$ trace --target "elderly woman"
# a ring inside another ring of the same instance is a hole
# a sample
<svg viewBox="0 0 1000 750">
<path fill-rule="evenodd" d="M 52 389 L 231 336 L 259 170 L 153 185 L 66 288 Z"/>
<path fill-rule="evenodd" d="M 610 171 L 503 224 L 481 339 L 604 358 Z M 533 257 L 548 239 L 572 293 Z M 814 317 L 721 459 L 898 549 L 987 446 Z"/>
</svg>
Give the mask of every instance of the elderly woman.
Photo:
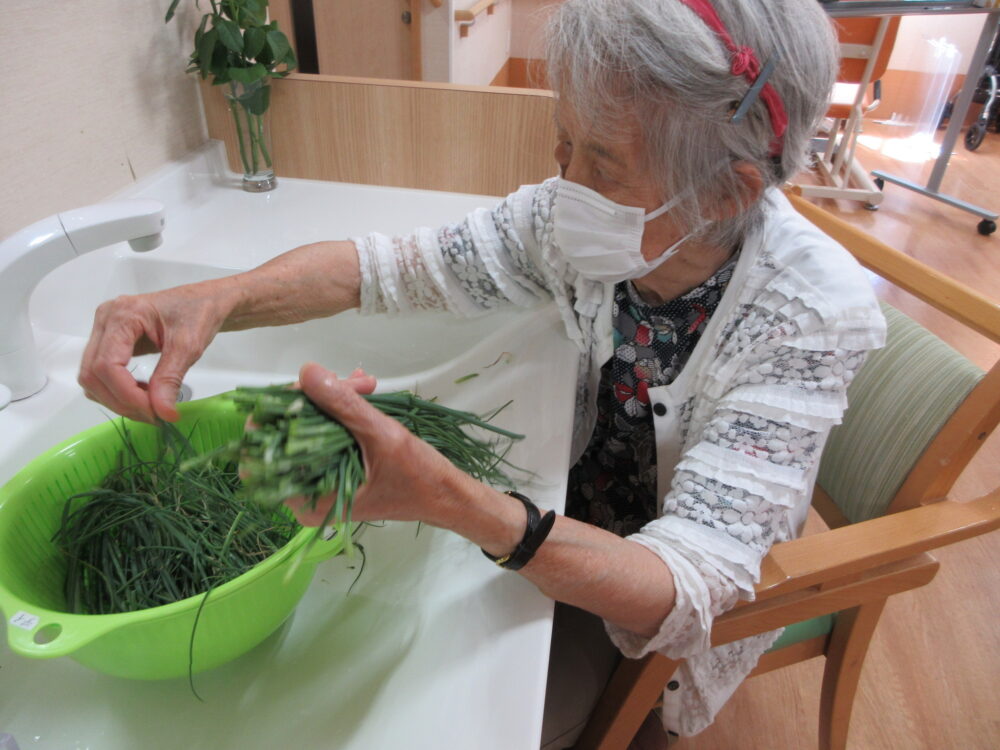
<svg viewBox="0 0 1000 750">
<path fill-rule="evenodd" d="M 633 658 L 654 650 L 687 659 L 666 692 L 661 721 L 671 731 L 690 735 L 705 727 L 778 633 L 710 649 L 712 619 L 753 594 L 762 559 L 772 544 L 795 537 L 802 527 L 824 442 L 846 407 L 845 391 L 868 351 L 883 344 L 884 324 L 865 277 L 851 256 L 795 213 L 776 187 L 800 169 L 836 73 L 835 45 L 828 21 L 816 0 L 568 0 L 555 12 L 550 29 L 550 78 L 556 91 L 558 177 L 514 192 L 492 210 L 479 209 L 458 224 L 395 238 L 378 235 L 299 247 L 254 270 L 229 278 L 106 303 L 99 309 L 79 380 L 91 397 L 130 417 L 175 419 L 174 398 L 182 377 L 218 331 L 296 322 L 359 307 L 364 314 L 446 309 L 468 317 L 508 305 L 554 303 L 580 352 L 574 450 L 565 515 L 540 517 L 532 502 L 482 486 L 356 395 L 375 386 L 363 372 L 341 381 L 315 364 L 302 368 L 300 385 L 319 405 L 343 421 L 363 446 L 368 480 L 357 496 L 355 519 L 418 520 L 460 533 L 560 603 L 557 612 L 545 729 L 550 748 L 571 745 L 619 652 Z M 134 382 L 126 367 L 131 355 L 162 352 L 148 388 Z M 310 513 L 300 510 L 304 522 L 318 522 L 327 506 Z"/>
</svg>

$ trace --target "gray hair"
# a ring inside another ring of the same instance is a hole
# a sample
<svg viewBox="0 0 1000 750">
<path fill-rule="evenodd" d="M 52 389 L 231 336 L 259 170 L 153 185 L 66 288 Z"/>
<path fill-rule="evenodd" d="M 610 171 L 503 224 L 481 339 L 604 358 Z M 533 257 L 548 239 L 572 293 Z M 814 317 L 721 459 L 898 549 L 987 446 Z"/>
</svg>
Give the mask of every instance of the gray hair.
<svg viewBox="0 0 1000 750">
<path fill-rule="evenodd" d="M 550 18 L 548 30 L 548 74 L 552 87 L 598 135 L 612 139 L 624 113 L 638 117 L 649 167 L 667 196 L 684 195 L 674 214 L 681 224 L 717 245 L 734 247 L 763 220 L 763 207 L 759 199 L 733 218 L 704 226 L 702 219 L 711 208 L 736 200 L 736 205 L 747 205 L 747 187 L 733 168 L 735 161 L 748 162 L 759 170 L 766 186 L 780 184 L 806 165 L 809 142 L 826 111 L 837 70 L 837 47 L 832 25 L 817 0 L 711 0 L 736 45 L 753 48 L 761 65 L 778 55 L 770 82 L 782 99 L 789 120 L 780 156 L 770 156 L 774 135 L 767 107 L 759 98 L 742 121 L 731 124 L 732 110 L 750 88 L 745 78 L 731 73 L 731 55 L 719 37 L 696 13 L 678 0 L 566 0 Z"/>
</svg>

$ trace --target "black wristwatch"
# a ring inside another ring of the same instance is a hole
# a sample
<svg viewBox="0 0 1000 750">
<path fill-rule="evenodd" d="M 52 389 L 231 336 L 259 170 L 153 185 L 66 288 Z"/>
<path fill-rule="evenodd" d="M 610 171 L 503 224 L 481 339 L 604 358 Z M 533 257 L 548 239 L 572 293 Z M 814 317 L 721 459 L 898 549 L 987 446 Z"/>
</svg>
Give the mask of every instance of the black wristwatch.
<svg viewBox="0 0 1000 750">
<path fill-rule="evenodd" d="M 543 515 L 535 504 L 525 496 L 515 491 L 506 491 L 507 494 L 519 500 L 525 507 L 527 514 L 527 524 L 525 532 L 519 544 L 507 555 L 495 556 L 482 549 L 484 555 L 499 566 L 508 570 L 518 570 L 528 563 L 533 557 L 550 532 L 554 524 L 556 515 L 554 511 L 550 510 Z"/>
</svg>

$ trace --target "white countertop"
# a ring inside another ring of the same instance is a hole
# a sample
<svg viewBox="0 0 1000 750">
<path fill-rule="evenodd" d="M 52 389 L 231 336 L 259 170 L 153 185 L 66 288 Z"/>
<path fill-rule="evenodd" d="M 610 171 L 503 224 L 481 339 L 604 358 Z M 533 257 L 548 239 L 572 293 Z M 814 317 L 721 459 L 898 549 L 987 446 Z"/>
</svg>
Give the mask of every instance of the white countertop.
<svg viewBox="0 0 1000 750">
<path fill-rule="evenodd" d="M 474 545 L 455 535 L 429 527 L 392 523 L 364 531 L 367 567 L 349 594 L 360 560 L 339 557 L 322 564 L 291 620 L 250 654 L 195 679 L 203 704 L 190 693 L 186 680 L 135 682 L 100 675 L 67 659 L 26 660 L 0 645 L 0 733 L 11 733 L 23 750 L 30 748 L 165 749 L 381 748 L 508 750 L 538 747 L 553 605 L 522 577 L 493 567 Z M 164 247 L 140 258 L 121 245 L 84 256 L 50 274 L 32 298 L 32 314 L 50 381 L 40 394 L 0 411 L 0 484 L 40 451 L 106 417 L 80 394 L 75 375 L 94 305 L 114 294 L 155 288 L 253 266 L 295 245 L 376 230 L 391 233 L 458 220 L 471 208 L 494 203 L 495 198 L 283 179 L 275 193 L 256 195 L 240 192 L 237 179 L 212 177 L 213 146 L 122 195 L 157 198 L 168 206 Z M 527 490 L 542 507 L 562 509 L 572 424 L 576 354 L 551 307 L 460 322 L 439 314 L 392 320 L 349 315 L 301 326 L 221 335 L 187 379 L 197 398 L 242 384 L 286 380 L 307 357 L 341 370 L 361 364 L 382 379 L 382 390 L 409 387 L 458 407 L 482 412 L 513 399 L 497 423 L 528 435 L 511 453 L 511 461 L 539 475 Z M 457 385 L 454 381 L 472 371 L 480 376 Z M 487 368 L 504 351 L 503 362 Z"/>
</svg>

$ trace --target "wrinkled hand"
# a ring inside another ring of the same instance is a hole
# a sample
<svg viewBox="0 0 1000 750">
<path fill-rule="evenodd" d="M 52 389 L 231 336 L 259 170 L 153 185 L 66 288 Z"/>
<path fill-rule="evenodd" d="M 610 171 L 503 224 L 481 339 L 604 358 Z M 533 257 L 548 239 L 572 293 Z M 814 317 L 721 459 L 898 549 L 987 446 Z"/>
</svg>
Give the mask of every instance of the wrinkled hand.
<svg viewBox="0 0 1000 750">
<path fill-rule="evenodd" d="M 87 397 L 110 408 L 122 416 L 153 423 L 157 417 L 173 422 L 179 418 L 175 403 L 184 375 L 199 358 L 225 321 L 227 309 L 217 294 L 211 294 L 204 285 L 194 284 L 145 295 L 123 296 L 101 304 L 96 311 L 93 329 L 82 359 L 78 380 Z M 148 385 L 136 381 L 127 368 L 131 357 L 160 351 L 161 356 Z"/>
<path fill-rule="evenodd" d="M 436 522 L 438 506 L 448 489 L 470 478 L 463 474 L 430 445 L 416 437 L 397 421 L 383 414 L 359 396 L 374 391 L 374 379 L 357 370 L 349 379 L 340 379 L 333 373 L 311 362 L 301 369 L 299 379 L 302 390 L 322 409 L 337 419 L 351 432 L 362 451 L 366 477 L 355 496 L 352 520 L 392 520 Z M 320 525 L 335 501 L 334 495 L 318 499 L 314 509 L 305 508 L 306 498 L 291 498 L 285 502 L 304 526 Z"/>
</svg>

